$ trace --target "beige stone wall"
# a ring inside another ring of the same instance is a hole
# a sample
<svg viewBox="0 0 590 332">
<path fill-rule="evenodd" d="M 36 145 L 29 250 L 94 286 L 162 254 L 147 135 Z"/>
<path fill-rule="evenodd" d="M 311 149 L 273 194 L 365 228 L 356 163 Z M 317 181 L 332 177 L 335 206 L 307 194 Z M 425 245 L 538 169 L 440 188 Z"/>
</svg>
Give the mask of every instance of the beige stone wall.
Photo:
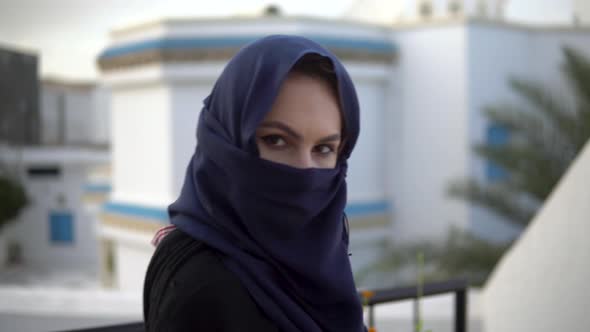
<svg viewBox="0 0 590 332">
<path fill-rule="evenodd" d="M 588 238 L 590 234 L 590 144 L 589 142 L 559 183 L 540 211 L 520 238 L 506 254 L 496 268 L 485 288 L 483 299 L 485 326 L 487 332 L 521 332 L 590 331 L 590 242 Z"/>
</svg>

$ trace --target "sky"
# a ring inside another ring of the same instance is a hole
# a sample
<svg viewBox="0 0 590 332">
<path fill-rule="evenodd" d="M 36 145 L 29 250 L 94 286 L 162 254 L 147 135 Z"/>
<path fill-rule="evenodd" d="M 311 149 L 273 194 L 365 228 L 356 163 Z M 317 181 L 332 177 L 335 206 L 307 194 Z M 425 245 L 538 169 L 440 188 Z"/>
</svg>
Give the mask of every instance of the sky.
<svg viewBox="0 0 590 332">
<path fill-rule="evenodd" d="M 165 17 L 220 17 L 256 11 L 270 4 L 278 5 L 285 15 L 299 15 L 337 18 L 347 13 L 357 2 L 389 2 L 385 0 L 238 0 L 91 0 L 0 0 L 0 47 L 5 46 L 36 52 L 40 57 L 40 76 L 45 77 L 53 77 L 72 80 L 95 80 L 98 75 L 95 64 L 97 55 L 108 45 L 108 32 L 114 28 Z M 510 11 L 533 21 L 550 17 L 557 18 L 564 15 L 564 9 L 571 5 L 571 0 L 512 0 Z M 531 10 L 533 2 L 535 10 Z"/>
</svg>

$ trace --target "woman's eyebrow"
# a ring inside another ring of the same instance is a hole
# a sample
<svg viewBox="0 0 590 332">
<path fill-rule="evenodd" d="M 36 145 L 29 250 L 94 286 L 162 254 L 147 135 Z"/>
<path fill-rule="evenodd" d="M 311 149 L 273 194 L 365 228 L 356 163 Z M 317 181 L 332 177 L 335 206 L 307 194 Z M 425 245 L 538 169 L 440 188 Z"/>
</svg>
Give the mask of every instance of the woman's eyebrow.
<svg viewBox="0 0 590 332">
<path fill-rule="evenodd" d="M 301 140 L 302 136 L 285 124 L 281 122 L 277 121 L 267 121 L 260 124 L 260 127 L 264 127 L 277 128 L 282 130 L 297 140 Z"/>
<path fill-rule="evenodd" d="M 341 138 L 340 134 L 335 134 L 323 138 L 318 141 L 319 143 L 323 143 L 335 141 L 339 141 Z"/>
<path fill-rule="evenodd" d="M 295 131 L 287 125 L 279 121 L 266 121 L 262 123 L 261 122 L 260 127 L 275 128 L 280 129 L 284 131 L 289 135 L 293 137 L 297 140 L 302 140 L 302 136 Z M 341 139 L 340 134 L 335 134 L 324 137 L 317 142 L 322 143 L 337 141 Z"/>
</svg>

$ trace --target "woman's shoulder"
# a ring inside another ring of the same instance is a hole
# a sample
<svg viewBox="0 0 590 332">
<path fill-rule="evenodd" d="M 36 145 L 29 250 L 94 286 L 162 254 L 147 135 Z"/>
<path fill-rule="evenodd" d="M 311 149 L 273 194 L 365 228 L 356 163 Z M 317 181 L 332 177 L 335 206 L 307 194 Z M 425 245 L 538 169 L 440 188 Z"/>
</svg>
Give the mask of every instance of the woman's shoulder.
<svg viewBox="0 0 590 332">
<path fill-rule="evenodd" d="M 221 258 L 222 254 L 202 241 L 195 239 L 189 235 L 178 229 L 175 229 L 163 239 L 156 251 L 155 255 L 157 255 L 159 250 L 164 257 L 169 261 L 169 265 L 168 269 L 174 271 L 176 281 L 190 282 L 194 286 L 201 286 L 194 283 L 197 281 L 204 283 L 214 283 L 220 279 L 227 280 L 231 272 L 225 268 Z M 189 283 L 183 286 L 189 286 Z"/>
<path fill-rule="evenodd" d="M 165 324 L 168 328 L 172 324 L 179 328 L 222 328 L 221 331 L 238 331 L 244 328 L 244 324 L 258 326 L 260 331 L 278 331 L 260 310 L 245 288 L 235 274 L 226 268 L 222 261 L 222 254 L 204 243 L 193 238 L 179 230 L 174 230 L 164 238 L 158 246 L 148 270 L 144 295 L 150 299 L 150 305 L 159 308 L 146 311 L 153 313 L 166 323 L 159 323 L 154 325 Z M 151 285 L 146 284 L 151 281 Z"/>
<path fill-rule="evenodd" d="M 175 271 L 172 280 L 172 286 L 179 287 L 188 291 L 197 292 L 207 290 L 218 290 L 223 293 L 238 288 L 241 284 L 238 278 L 229 270 L 225 266 L 222 260 L 222 254 L 202 241 L 196 240 L 189 235 L 177 229 L 170 234 L 171 236 L 164 245 L 171 247 L 169 254 L 173 262 L 170 268 Z"/>
<path fill-rule="evenodd" d="M 156 281 L 166 283 L 169 287 L 183 289 L 185 293 L 208 289 L 217 289 L 222 290 L 228 286 L 239 286 L 239 280 L 224 265 L 222 261 L 222 254 L 205 243 L 190 236 L 179 229 L 175 229 L 165 236 L 159 244 L 153 256 L 148 269 L 149 276 L 154 278 L 151 282 Z"/>
</svg>

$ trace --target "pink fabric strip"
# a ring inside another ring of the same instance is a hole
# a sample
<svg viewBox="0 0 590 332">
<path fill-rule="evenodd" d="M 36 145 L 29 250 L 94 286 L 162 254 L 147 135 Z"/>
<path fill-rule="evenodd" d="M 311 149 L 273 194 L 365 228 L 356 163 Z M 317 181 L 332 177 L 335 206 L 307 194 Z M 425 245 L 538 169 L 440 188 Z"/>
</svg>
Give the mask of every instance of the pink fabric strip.
<svg viewBox="0 0 590 332">
<path fill-rule="evenodd" d="M 152 240 L 151 239 L 151 244 L 157 247 L 158 245 L 166 235 L 175 229 L 177 227 L 174 225 L 167 225 L 167 226 L 160 228 L 155 234 Z"/>
</svg>

